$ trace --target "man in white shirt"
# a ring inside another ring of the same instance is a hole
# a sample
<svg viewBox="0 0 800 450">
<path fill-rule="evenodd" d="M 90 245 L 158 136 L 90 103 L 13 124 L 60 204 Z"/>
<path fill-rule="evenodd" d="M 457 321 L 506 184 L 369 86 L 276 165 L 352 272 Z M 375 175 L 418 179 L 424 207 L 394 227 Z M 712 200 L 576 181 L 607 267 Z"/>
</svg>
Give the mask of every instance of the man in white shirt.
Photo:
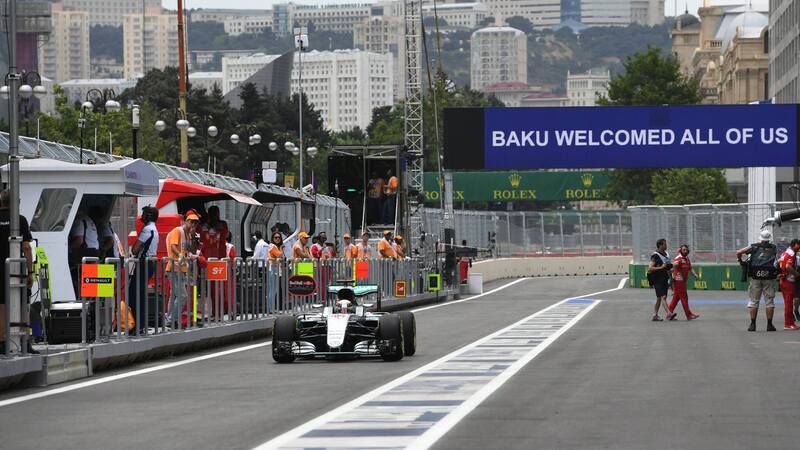
<svg viewBox="0 0 800 450">
<path fill-rule="evenodd" d="M 263 236 L 261 232 L 257 230 L 253 233 L 256 240 L 257 241 L 254 247 L 253 259 L 266 261 L 269 247 L 267 243 L 263 240 Z"/>
<path fill-rule="evenodd" d="M 97 226 L 93 218 L 102 216 L 102 210 L 96 206 L 91 208 L 88 215 L 83 211 L 79 211 L 75 219 L 72 227 L 70 231 L 68 260 L 76 299 L 79 297 L 80 287 L 80 275 L 82 259 L 86 257 L 101 257 L 100 252 L 100 238 Z"/>
</svg>

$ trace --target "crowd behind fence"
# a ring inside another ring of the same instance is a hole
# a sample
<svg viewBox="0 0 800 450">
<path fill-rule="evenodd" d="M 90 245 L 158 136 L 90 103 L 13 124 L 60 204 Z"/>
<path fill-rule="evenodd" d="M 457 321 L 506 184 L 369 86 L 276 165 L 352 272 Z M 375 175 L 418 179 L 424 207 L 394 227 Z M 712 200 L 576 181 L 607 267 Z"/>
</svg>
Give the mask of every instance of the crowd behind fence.
<svg viewBox="0 0 800 450">
<path fill-rule="evenodd" d="M 189 260 L 121 258 L 84 258 L 82 264 L 108 264 L 114 266 L 114 294 L 109 297 L 94 297 L 80 296 L 80 338 L 78 343 L 103 342 L 141 338 L 165 333 L 259 319 L 274 315 L 306 312 L 319 305 L 330 306 L 337 297 L 327 292 L 329 286 L 355 279 L 358 285 L 379 285 L 378 293 L 364 299 L 367 304 L 393 298 L 396 281 L 405 280 L 405 296 L 419 295 L 427 290 L 426 277 L 418 262 L 410 259 L 402 260 L 375 259 L 358 262 L 367 270 L 357 274 L 354 260 L 339 259 L 290 261 L 286 260 L 223 259 L 200 262 L 196 259 Z M 288 287 L 292 275 L 306 275 L 313 278 L 316 289 L 309 295 L 293 295 Z M 41 306 L 42 319 L 48 317 L 54 305 L 45 300 Z M 219 264 L 224 266 L 227 277 L 211 276 L 211 268 L 219 269 Z M 47 336 L 47 326 L 42 326 L 44 343 L 51 343 L 51 337 Z M 24 355 L 27 351 L 27 345 L 18 350 Z M 3 352 L 8 356 L 12 350 L 7 347 Z M 4 326 L 9 327 L 8 318 Z"/>
<path fill-rule="evenodd" d="M 636 263 L 646 263 L 655 249 L 655 242 L 662 237 L 668 241 L 668 248 L 672 253 L 680 244 L 688 244 L 692 250 L 693 262 L 700 263 L 732 264 L 737 262 L 736 250 L 757 241 L 764 220 L 775 215 L 776 211 L 795 207 L 791 202 L 782 203 L 662 206 L 645 206 L 629 208 L 633 227 L 633 256 Z M 786 245 L 791 239 L 800 238 L 800 222 L 790 222 L 772 229 L 775 242 L 781 247 Z"/>
<path fill-rule="evenodd" d="M 466 240 L 468 245 L 490 250 L 491 255 L 497 257 L 548 256 L 601 256 L 630 255 L 632 250 L 633 234 L 630 214 L 626 211 L 555 211 L 537 212 L 533 211 L 509 212 L 456 210 L 454 215 L 456 242 Z M 425 209 L 425 225 L 427 230 L 438 230 L 442 215 L 439 209 Z"/>
</svg>

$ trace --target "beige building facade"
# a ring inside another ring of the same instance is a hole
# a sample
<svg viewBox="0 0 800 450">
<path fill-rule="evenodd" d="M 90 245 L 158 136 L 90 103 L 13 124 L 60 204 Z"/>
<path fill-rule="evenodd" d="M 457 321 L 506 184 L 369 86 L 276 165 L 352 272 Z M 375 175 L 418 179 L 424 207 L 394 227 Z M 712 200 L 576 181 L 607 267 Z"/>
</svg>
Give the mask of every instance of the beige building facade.
<svg viewBox="0 0 800 450">
<path fill-rule="evenodd" d="M 130 14 L 138 14 L 142 15 L 146 9 L 153 7 L 161 8 L 161 0 L 62 0 L 63 8 L 70 10 L 89 12 L 91 26 L 100 25 L 104 25 L 119 26 L 123 24 L 124 16 Z"/>
<path fill-rule="evenodd" d="M 90 74 L 90 48 L 89 44 L 90 28 L 90 17 L 88 12 L 65 10 L 62 4 L 57 3 L 52 5 L 51 16 L 52 32 L 43 43 L 39 55 L 39 72 L 42 76 L 53 79 L 56 83 L 72 79 L 89 78 Z"/>
<path fill-rule="evenodd" d="M 475 31 L 471 37 L 471 89 L 482 91 L 485 87 L 499 83 L 516 82 L 527 83 L 527 36 L 520 30 L 510 27 L 487 27 Z"/>
<path fill-rule="evenodd" d="M 123 70 L 125 78 L 134 78 L 144 74 L 148 71 L 178 65 L 179 52 L 178 47 L 177 14 L 168 12 L 162 12 L 161 7 L 149 9 L 146 15 L 136 14 L 130 14 L 123 17 L 123 43 L 124 65 Z"/>
<path fill-rule="evenodd" d="M 393 96 L 396 102 L 405 98 L 406 62 L 406 50 L 404 34 L 404 22 L 402 18 L 397 16 L 376 16 L 365 20 L 354 27 L 353 38 L 355 48 L 370 52 L 391 55 L 393 66 Z"/>
</svg>

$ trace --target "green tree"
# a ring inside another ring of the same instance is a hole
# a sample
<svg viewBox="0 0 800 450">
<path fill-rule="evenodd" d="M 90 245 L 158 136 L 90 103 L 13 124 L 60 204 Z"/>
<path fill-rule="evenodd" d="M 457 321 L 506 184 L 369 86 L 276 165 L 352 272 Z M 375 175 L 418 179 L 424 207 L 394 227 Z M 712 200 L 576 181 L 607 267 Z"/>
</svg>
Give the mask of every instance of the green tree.
<svg viewBox="0 0 800 450">
<path fill-rule="evenodd" d="M 676 58 L 664 53 L 660 48 L 648 47 L 646 51 L 634 54 L 626 59 L 623 73 L 612 78 L 608 88 L 608 96 L 599 99 L 597 104 L 626 106 L 641 105 L 676 105 L 695 104 L 699 102 L 699 92 L 697 80 L 684 76 L 680 70 L 680 65 Z M 651 203 L 656 200 L 656 195 L 654 177 L 666 171 L 655 169 L 619 169 L 611 172 L 607 193 L 609 199 L 622 205 Z M 665 175 L 664 181 L 679 178 Z M 662 186 L 659 191 L 668 188 Z"/>
<path fill-rule="evenodd" d="M 534 33 L 534 29 L 532 23 L 526 18 L 519 16 L 512 16 L 505 20 L 506 24 L 510 27 L 518 29 L 526 34 L 530 34 Z"/>
<path fill-rule="evenodd" d="M 729 203 L 735 201 L 735 197 L 727 184 L 722 169 L 679 168 L 675 169 L 658 171 L 653 175 L 650 188 L 654 195 L 655 203 L 661 205 L 711 203 Z"/>
</svg>

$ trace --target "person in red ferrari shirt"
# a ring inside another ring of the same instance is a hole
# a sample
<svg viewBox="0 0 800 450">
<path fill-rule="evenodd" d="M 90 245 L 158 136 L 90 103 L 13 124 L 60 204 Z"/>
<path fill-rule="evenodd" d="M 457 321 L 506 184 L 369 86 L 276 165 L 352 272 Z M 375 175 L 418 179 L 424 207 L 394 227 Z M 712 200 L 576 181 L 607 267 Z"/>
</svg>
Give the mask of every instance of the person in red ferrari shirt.
<svg viewBox="0 0 800 450">
<path fill-rule="evenodd" d="M 679 251 L 673 262 L 673 296 L 668 308 L 671 313 L 667 316 L 669 321 L 676 320 L 678 314 L 674 312 L 679 300 L 686 315 L 687 320 L 693 320 L 699 318 L 699 315 L 693 313 L 690 309 L 688 301 L 688 294 L 687 287 L 688 277 L 690 273 L 697 279 L 697 274 L 693 269 L 690 260 L 688 256 L 690 252 L 688 245 L 684 244 L 680 246 Z"/>
<path fill-rule="evenodd" d="M 779 261 L 780 273 L 778 277 L 779 281 L 779 287 L 784 299 L 784 330 L 793 330 L 800 329 L 800 326 L 795 325 L 793 310 L 793 301 L 797 277 L 800 276 L 797 270 L 797 253 L 800 248 L 800 240 L 794 238 L 788 247 L 781 256 Z"/>
<path fill-rule="evenodd" d="M 216 258 L 221 259 L 227 257 L 226 239 L 228 235 L 229 231 L 227 223 L 221 220 L 219 207 L 214 205 L 208 208 L 207 220 L 202 223 L 198 229 L 201 241 L 201 253 L 206 259 L 211 258 Z"/>
</svg>

